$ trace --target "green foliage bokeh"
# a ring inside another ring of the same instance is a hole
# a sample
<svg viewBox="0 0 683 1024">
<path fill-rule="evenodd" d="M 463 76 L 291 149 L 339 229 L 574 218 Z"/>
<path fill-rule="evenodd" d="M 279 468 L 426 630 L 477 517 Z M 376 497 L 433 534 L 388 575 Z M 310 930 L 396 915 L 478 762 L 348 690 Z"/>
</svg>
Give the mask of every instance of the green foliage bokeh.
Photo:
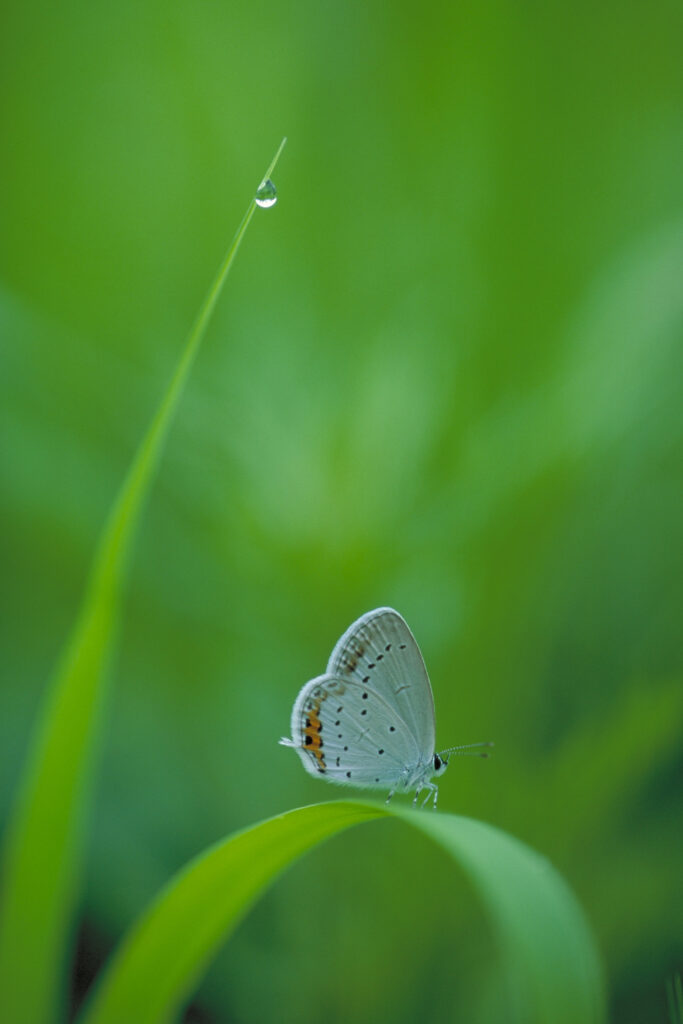
<svg viewBox="0 0 683 1024">
<path fill-rule="evenodd" d="M 4 189 L 0 190 L 0 427 L 2 431 L 2 688 L 0 692 L 0 805 L 5 816 L 40 696 L 77 609 L 97 534 L 204 292 L 265 162 L 284 133 L 290 140 L 276 176 L 281 201 L 254 222 L 178 415 L 139 540 L 128 591 L 91 830 L 84 912 L 94 950 L 106 950 L 172 871 L 218 835 L 295 804 L 336 795 L 305 776 L 297 759 L 276 746 L 300 683 L 324 668 L 331 646 L 354 617 L 380 603 L 397 606 L 417 634 L 433 681 L 440 744 L 496 739 L 495 761 L 453 763 L 440 790 L 442 808 L 491 821 L 548 854 L 578 892 L 605 953 L 614 1019 L 627 1022 L 665 1014 L 665 981 L 683 956 L 676 892 L 682 833 L 674 806 L 682 737 L 680 535 L 676 480 L 681 452 L 680 401 L 683 242 L 680 12 L 670 3 L 533 8 L 476 4 L 417 12 L 409 4 L 346 7 L 146 4 L 5 6 L 0 44 Z M 297 1019 L 308 978 L 339 1019 L 412 1021 L 456 996 L 466 1017 L 480 998 L 484 944 L 466 891 L 456 893 L 436 856 L 426 870 L 412 838 L 378 835 L 373 853 L 353 832 L 297 868 L 242 927 L 198 996 L 216 1019 Z"/>
</svg>

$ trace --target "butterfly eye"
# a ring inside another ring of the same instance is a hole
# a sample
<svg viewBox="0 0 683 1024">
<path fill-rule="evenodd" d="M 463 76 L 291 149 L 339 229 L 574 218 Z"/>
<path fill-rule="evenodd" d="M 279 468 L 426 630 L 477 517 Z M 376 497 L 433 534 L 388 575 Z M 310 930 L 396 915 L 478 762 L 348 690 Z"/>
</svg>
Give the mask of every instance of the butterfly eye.
<svg viewBox="0 0 683 1024">
<path fill-rule="evenodd" d="M 439 770 L 442 764 L 442 762 L 438 754 L 434 754 L 434 768 L 437 772 Z"/>
</svg>

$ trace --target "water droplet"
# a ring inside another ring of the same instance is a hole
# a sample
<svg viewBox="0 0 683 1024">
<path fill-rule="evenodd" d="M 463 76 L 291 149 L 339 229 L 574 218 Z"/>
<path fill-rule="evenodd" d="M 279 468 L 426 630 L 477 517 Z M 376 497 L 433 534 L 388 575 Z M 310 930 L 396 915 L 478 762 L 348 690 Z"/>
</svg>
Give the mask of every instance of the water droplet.
<svg viewBox="0 0 683 1024">
<path fill-rule="evenodd" d="M 255 197 L 255 201 L 259 207 L 266 209 L 274 206 L 277 201 L 277 190 L 272 180 L 269 178 L 262 182 L 257 190 Z"/>
</svg>

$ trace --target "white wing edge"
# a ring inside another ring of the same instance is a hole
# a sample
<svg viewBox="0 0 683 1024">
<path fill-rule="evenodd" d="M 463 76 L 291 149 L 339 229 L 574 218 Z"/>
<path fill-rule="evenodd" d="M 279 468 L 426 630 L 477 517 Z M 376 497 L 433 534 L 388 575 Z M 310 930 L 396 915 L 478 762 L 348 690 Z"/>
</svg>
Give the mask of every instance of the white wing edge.
<svg viewBox="0 0 683 1024">
<path fill-rule="evenodd" d="M 402 615 L 393 608 L 386 606 L 382 606 L 365 613 L 353 622 L 342 635 L 335 645 L 328 661 L 327 666 L 327 673 L 332 675 L 332 668 L 337 658 L 338 654 L 346 645 L 350 636 L 354 635 L 360 626 L 381 614 L 391 613 L 397 616 L 406 626 L 410 633 L 410 630 Z"/>
</svg>

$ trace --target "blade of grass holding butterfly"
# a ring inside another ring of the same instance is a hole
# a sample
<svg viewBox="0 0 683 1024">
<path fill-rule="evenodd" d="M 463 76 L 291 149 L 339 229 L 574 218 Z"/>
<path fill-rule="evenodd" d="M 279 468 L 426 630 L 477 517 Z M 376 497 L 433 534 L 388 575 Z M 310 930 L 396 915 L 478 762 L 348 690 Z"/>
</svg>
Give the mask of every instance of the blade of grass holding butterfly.
<svg viewBox="0 0 683 1024">
<path fill-rule="evenodd" d="M 167 1024 L 193 990 L 220 946 L 263 892 L 290 865 L 319 842 L 359 823 L 381 818 L 396 818 L 424 833 L 451 856 L 478 893 L 498 942 L 507 1002 L 505 1019 L 513 1024 L 599 1024 L 605 1019 L 600 963 L 594 940 L 582 911 L 565 882 L 549 862 L 517 840 L 490 825 L 454 815 L 391 808 L 363 801 L 335 801 L 294 810 L 256 825 L 210 847 L 177 874 L 133 926 L 93 989 L 78 1024 L 116 1024 L 134 1020 L 138 1024 Z"/>
<path fill-rule="evenodd" d="M 107 661 L 111 648 L 131 543 L 172 418 L 222 288 L 257 205 L 252 199 L 190 332 L 169 385 L 118 494 L 100 538 L 79 615 L 44 700 L 4 846 L 0 892 L 0 1005 L 3 1019 L 18 1024 L 42 1024 L 58 1016 L 62 993 L 60 979 L 65 950 L 70 946 L 72 912 L 77 893 L 90 770 L 97 737 Z M 269 179 L 284 146 L 284 138 L 263 179 Z"/>
<path fill-rule="evenodd" d="M 439 814 L 416 814 L 398 807 L 393 812 L 427 835 L 449 852 L 468 876 L 487 911 L 500 951 L 507 1000 L 506 1019 L 533 1024 L 595 1024 L 605 1019 L 605 1007 L 600 959 L 589 925 L 579 904 L 565 881 L 548 860 L 515 838 L 485 823 L 458 816 Z"/>
</svg>

